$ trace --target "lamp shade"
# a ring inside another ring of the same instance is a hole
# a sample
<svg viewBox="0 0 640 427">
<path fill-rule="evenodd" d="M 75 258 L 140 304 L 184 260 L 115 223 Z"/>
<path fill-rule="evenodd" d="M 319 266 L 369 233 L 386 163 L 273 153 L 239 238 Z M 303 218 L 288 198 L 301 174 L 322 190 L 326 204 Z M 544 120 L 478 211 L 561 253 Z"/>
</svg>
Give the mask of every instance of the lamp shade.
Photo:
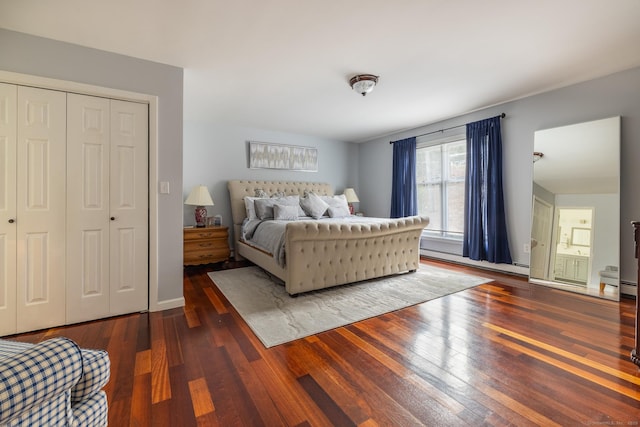
<svg viewBox="0 0 640 427">
<path fill-rule="evenodd" d="M 352 188 L 347 188 L 344 190 L 344 194 L 348 203 L 358 203 L 359 201 L 358 197 L 354 189 Z"/>
<path fill-rule="evenodd" d="M 213 206 L 214 203 L 208 190 L 206 186 L 202 185 L 197 185 L 199 186 L 194 187 L 187 198 L 185 202 L 186 205 L 203 206 Z"/>
</svg>

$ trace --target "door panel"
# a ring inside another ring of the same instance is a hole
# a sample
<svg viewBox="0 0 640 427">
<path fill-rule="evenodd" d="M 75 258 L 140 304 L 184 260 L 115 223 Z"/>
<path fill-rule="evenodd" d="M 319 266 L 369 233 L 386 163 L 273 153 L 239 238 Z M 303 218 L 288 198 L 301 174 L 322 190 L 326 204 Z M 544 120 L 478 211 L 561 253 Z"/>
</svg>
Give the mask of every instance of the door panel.
<svg viewBox="0 0 640 427">
<path fill-rule="evenodd" d="M 113 315 L 148 309 L 148 106 L 144 104 L 111 100 L 111 154 L 110 177 L 110 210 L 112 219 L 110 230 L 111 271 L 110 275 L 111 311 Z"/>
<path fill-rule="evenodd" d="M 67 170 L 67 212 L 68 218 L 67 241 L 67 324 L 109 316 L 109 190 L 110 100 L 102 98 L 68 93 L 67 128 L 68 137 L 67 146 L 67 158 L 69 166 Z"/>
<path fill-rule="evenodd" d="M 552 216 L 552 206 L 537 197 L 534 197 L 532 221 L 531 242 L 530 269 L 530 277 L 547 280 L 549 272 L 546 269 L 549 262 L 552 230 L 551 226 Z"/>
<path fill-rule="evenodd" d="M 65 236 L 66 208 L 65 203 L 66 149 L 66 94 L 55 91 L 25 87 L 18 87 L 16 170 L 17 193 L 16 197 L 17 253 L 21 254 L 17 271 L 17 332 L 27 331 L 65 324 Z"/>
<path fill-rule="evenodd" d="M 16 333 L 16 234 L 17 226 L 16 221 L 16 129 L 17 85 L 0 84 L 0 336 Z"/>
</svg>

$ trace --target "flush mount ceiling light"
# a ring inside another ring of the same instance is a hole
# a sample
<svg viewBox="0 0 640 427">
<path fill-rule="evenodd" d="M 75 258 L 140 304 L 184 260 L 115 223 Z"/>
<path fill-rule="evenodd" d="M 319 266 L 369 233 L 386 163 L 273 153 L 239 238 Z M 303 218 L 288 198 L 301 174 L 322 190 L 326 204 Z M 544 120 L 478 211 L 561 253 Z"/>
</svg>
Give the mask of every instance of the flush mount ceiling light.
<svg viewBox="0 0 640 427">
<path fill-rule="evenodd" d="M 371 92 L 377 83 L 379 77 L 374 75 L 368 74 L 361 74 L 355 76 L 350 79 L 349 83 L 353 90 L 365 96 L 367 93 Z"/>
<path fill-rule="evenodd" d="M 534 163 L 540 160 L 544 155 L 542 152 L 533 152 L 533 163 Z"/>
</svg>

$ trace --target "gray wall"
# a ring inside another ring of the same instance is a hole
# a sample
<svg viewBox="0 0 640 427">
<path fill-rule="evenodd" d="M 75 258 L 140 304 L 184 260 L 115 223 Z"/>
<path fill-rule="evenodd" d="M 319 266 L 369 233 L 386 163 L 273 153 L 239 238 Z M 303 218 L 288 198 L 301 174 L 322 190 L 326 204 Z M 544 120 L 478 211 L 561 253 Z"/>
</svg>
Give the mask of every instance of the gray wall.
<svg viewBox="0 0 640 427">
<path fill-rule="evenodd" d="M 0 29 L 0 70 L 39 76 L 158 96 L 158 176 L 160 181 L 169 181 L 172 191 L 170 195 L 158 195 L 158 302 L 182 298 L 182 172 L 183 70 L 179 68 L 24 34 Z"/>
<path fill-rule="evenodd" d="M 357 189 L 358 148 L 357 144 L 319 138 L 310 136 L 220 124 L 184 121 L 184 183 L 183 196 L 185 200 L 193 186 L 200 184 L 207 185 L 215 205 L 207 208 L 207 216 L 223 215 L 223 225 L 232 226 L 227 181 L 231 179 L 302 181 L 325 182 L 331 184 L 337 194 L 341 194 L 345 187 L 353 187 Z M 318 148 L 318 172 L 307 172 L 248 168 L 247 141 L 255 141 L 314 147 Z M 184 206 L 184 225 L 191 225 L 195 223 L 193 206 Z"/>
<path fill-rule="evenodd" d="M 532 159 L 534 131 L 543 129 L 620 115 L 622 119 L 621 176 L 621 279 L 636 283 L 635 260 L 633 254 L 634 245 L 630 220 L 640 220 L 640 199 L 636 185 L 640 182 L 640 103 L 640 67 L 598 79 L 518 100 L 420 128 L 367 142 L 360 147 L 359 194 L 363 211 L 372 216 L 389 216 L 390 203 L 392 163 L 392 149 L 390 141 L 462 124 L 476 120 L 497 115 L 503 112 L 507 115 L 502 122 L 505 202 L 511 252 L 515 263 L 529 265 L 529 254 L 524 253 L 523 245 L 529 242 L 532 192 Z"/>
</svg>

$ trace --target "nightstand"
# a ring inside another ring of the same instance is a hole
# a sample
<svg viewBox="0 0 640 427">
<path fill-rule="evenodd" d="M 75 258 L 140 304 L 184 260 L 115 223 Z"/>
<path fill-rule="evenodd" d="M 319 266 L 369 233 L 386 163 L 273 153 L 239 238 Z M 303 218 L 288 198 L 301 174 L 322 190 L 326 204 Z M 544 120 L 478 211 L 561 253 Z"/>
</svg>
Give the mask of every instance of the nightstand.
<svg viewBox="0 0 640 427">
<path fill-rule="evenodd" d="M 201 228 L 184 228 L 184 232 L 183 236 L 184 242 L 184 265 L 195 265 L 213 263 L 227 261 L 230 255 L 228 226 L 212 226 Z"/>
</svg>

